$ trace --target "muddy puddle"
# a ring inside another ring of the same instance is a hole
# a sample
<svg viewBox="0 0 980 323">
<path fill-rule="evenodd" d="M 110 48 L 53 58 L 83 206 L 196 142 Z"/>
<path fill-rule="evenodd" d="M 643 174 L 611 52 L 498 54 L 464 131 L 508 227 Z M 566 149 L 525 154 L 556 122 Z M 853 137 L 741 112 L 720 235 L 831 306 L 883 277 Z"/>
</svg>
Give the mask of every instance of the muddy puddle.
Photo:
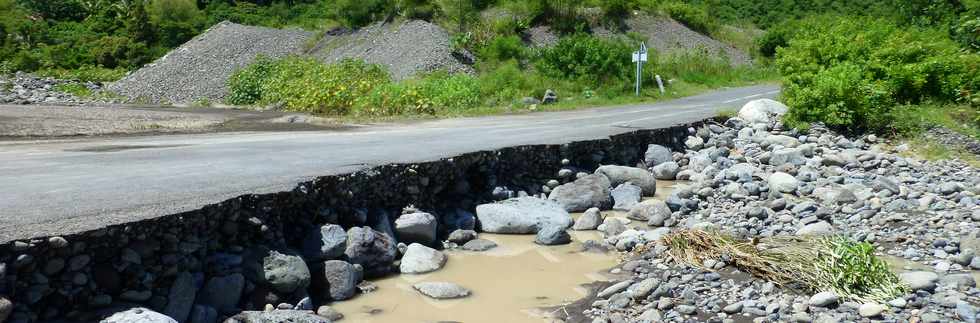
<svg viewBox="0 0 980 323">
<path fill-rule="evenodd" d="M 569 231 L 574 242 L 560 246 L 541 246 L 534 243 L 534 235 L 508 235 L 481 233 L 480 237 L 497 243 L 499 247 L 483 252 L 473 252 L 461 250 L 445 250 L 449 260 L 444 268 L 432 273 L 420 275 L 396 275 L 373 281 L 378 287 L 376 291 L 358 296 L 351 300 L 330 304 L 333 308 L 345 315 L 344 322 L 388 323 L 442 322 L 493 323 L 533 323 L 548 322 L 555 317 L 563 317 L 562 306 L 588 296 L 590 291 L 585 285 L 597 281 L 611 280 L 607 270 L 617 265 L 619 254 L 614 251 L 603 253 L 582 251 L 581 242 L 588 240 L 602 240 L 599 231 Z M 452 300 L 434 300 L 423 296 L 412 288 L 413 284 L 428 281 L 452 282 L 473 291 L 469 297 Z M 659 182 L 657 198 L 667 197 L 676 182 Z M 624 212 L 604 211 L 605 216 L 624 218 Z"/>
</svg>

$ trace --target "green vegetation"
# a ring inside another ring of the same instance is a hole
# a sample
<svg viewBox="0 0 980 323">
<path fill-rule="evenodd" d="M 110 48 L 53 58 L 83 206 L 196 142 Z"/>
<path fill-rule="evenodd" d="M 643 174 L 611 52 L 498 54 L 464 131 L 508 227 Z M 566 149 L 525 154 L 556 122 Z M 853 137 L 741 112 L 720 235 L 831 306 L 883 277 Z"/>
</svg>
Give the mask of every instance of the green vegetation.
<svg viewBox="0 0 980 323">
<path fill-rule="evenodd" d="M 633 65 L 627 60 L 632 50 L 627 40 L 600 38 L 584 34 L 576 34 L 562 39 L 555 47 L 534 50 L 524 47 L 515 36 L 497 37 L 481 50 L 480 71 L 475 75 L 435 72 L 398 82 L 392 81 L 382 67 L 351 60 L 326 65 L 314 59 L 294 57 L 277 60 L 261 58 L 255 63 L 238 71 L 230 78 L 228 103 L 239 105 L 260 105 L 281 104 L 284 109 L 328 115 L 360 118 L 402 116 L 452 116 L 496 113 L 526 108 L 521 99 L 527 97 L 540 97 L 548 88 L 558 92 L 562 103 L 553 108 L 559 109 L 574 106 L 637 102 L 677 96 L 716 87 L 774 79 L 773 70 L 750 67 L 732 67 L 729 62 L 700 53 L 664 55 L 650 53 L 651 60 L 643 76 L 647 85 L 639 98 L 633 96 Z M 671 93 L 661 94 L 655 88 L 654 70 L 666 79 L 672 79 Z"/>
<path fill-rule="evenodd" d="M 844 129 L 882 131 L 891 130 L 897 116 L 896 110 L 904 105 L 921 103 L 930 100 L 942 102 L 973 101 L 980 86 L 980 74 L 976 73 L 980 63 L 980 56 L 962 52 L 959 46 L 943 34 L 929 29 L 905 28 L 885 19 L 871 20 L 835 16 L 815 18 L 805 22 L 784 47 L 777 52 L 776 64 L 784 77 L 784 96 L 791 109 L 787 119 L 792 123 L 824 122 L 831 126 Z"/>
<path fill-rule="evenodd" d="M 663 240 L 669 248 L 668 255 L 675 261 L 700 268 L 706 259 L 719 259 L 726 255 L 732 258 L 732 264 L 742 270 L 781 285 L 800 286 L 810 292 L 833 291 L 842 298 L 855 301 L 884 303 L 904 293 L 907 289 L 884 261 L 874 256 L 874 246 L 865 242 L 859 243 L 842 236 L 783 236 L 763 239 L 758 241 L 741 240 L 717 231 L 681 230 L 665 236 Z"/>
</svg>

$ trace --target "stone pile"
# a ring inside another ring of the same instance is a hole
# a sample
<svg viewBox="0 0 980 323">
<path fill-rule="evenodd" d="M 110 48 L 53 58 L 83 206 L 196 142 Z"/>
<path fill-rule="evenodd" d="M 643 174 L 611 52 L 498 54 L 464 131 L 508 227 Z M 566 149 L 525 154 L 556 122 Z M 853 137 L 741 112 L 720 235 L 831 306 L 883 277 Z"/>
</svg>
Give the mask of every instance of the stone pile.
<svg viewBox="0 0 980 323">
<path fill-rule="evenodd" d="M 652 174 L 657 165 L 674 162 L 679 166 L 675 178 L 687 182 L 664 199 L 663 206 L 643 208 L 644 202 L 630 207 L 630 218 L 647 223 L 607 230 L 604 246 L 634 253 L 615 271 L 628 277 L 599 291 L 587 314 L 595 322 L 738 322 L 850 322 L 876 320 L 907 322 L 975 322 L 980 300 L 975 278 L 980 265 L 976 252 L 980 242 L 980 171 L 957 160 L 927 162 L 899 155 L 889 143 L 873 135 L 849 138 L 816 124 L 807 131 L 783 130 L 777 116 L 785 111 L 777 101 L 761 101 L 748 104 L 737 116 L 722 123 L 690 128 L 685 151 L 670 152 L 659 146 L 648 147 L 646 160 Z M 876 245 L 879 254 L 894 263 L 902 281 L 910 287 L 906 294 L 882 303 L 858 303 L 827 291 L 809 295 L 741 272 L 727 259 L 709 260 L 698 268 L 672 262 L 665 254 L 667 247 L 656 242 L 661 236 L 679 228 L 719 229 L 745 239 L 778 236 L 838 234 Z"/>
<path fill-rule="evenodd" d="M 94 82 L 83 82 L 67 80 L 63 80 L 47 77 L 39 77 L 26 73 L 18 72 L 14 74 L 6 76 L 0 75 L 0 104 L 78 104 L 88 102 L 88 99 L 80 98 L 68 93 L 61 92 L 57 89 L 59 85 L 78 84 L 87 88 L 92 92 L 97 92 L 102 89 L 102 85 Z"/>
</svg>

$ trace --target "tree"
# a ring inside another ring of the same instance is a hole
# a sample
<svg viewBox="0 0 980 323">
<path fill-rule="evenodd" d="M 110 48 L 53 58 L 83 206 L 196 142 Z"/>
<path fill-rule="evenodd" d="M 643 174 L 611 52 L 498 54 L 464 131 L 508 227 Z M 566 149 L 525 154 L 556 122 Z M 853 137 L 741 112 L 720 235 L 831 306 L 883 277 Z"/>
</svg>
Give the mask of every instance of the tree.
<svg viewBox="0 0 980 323">
<path fill-rule="evenodd" d="M 474 0 L 440 0 L 436 3 L 439 5 L 441 12 L 455 24 L 458 26 L 456 31 L 461 32 L 466 31 L 467 24 L 469 21 L 475 19 L 477 12 L 477 5 Z"/>
</svg>

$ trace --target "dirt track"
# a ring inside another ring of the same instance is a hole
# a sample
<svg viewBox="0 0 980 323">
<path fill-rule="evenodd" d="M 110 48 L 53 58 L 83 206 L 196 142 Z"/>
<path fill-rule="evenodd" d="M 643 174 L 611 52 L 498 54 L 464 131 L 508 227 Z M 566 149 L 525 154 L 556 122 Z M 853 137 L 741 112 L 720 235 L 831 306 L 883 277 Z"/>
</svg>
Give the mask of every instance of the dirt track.
<svg viewBox="0 0 980 323">
<path fill-rule="evenodd" d="M 111 106 L 107 107 L 75 106 L 0 105 L 0 139 L 25 139 L 78 136 L 127 135 L 170 133 L 187 133 L 241 131 L 275 131 L 335 129 L 347 127 L 330 119 L 309 116 L 301 114 L 271 111 L 258 111 L 216 108 L 194 108 Z"/>
</svg>

